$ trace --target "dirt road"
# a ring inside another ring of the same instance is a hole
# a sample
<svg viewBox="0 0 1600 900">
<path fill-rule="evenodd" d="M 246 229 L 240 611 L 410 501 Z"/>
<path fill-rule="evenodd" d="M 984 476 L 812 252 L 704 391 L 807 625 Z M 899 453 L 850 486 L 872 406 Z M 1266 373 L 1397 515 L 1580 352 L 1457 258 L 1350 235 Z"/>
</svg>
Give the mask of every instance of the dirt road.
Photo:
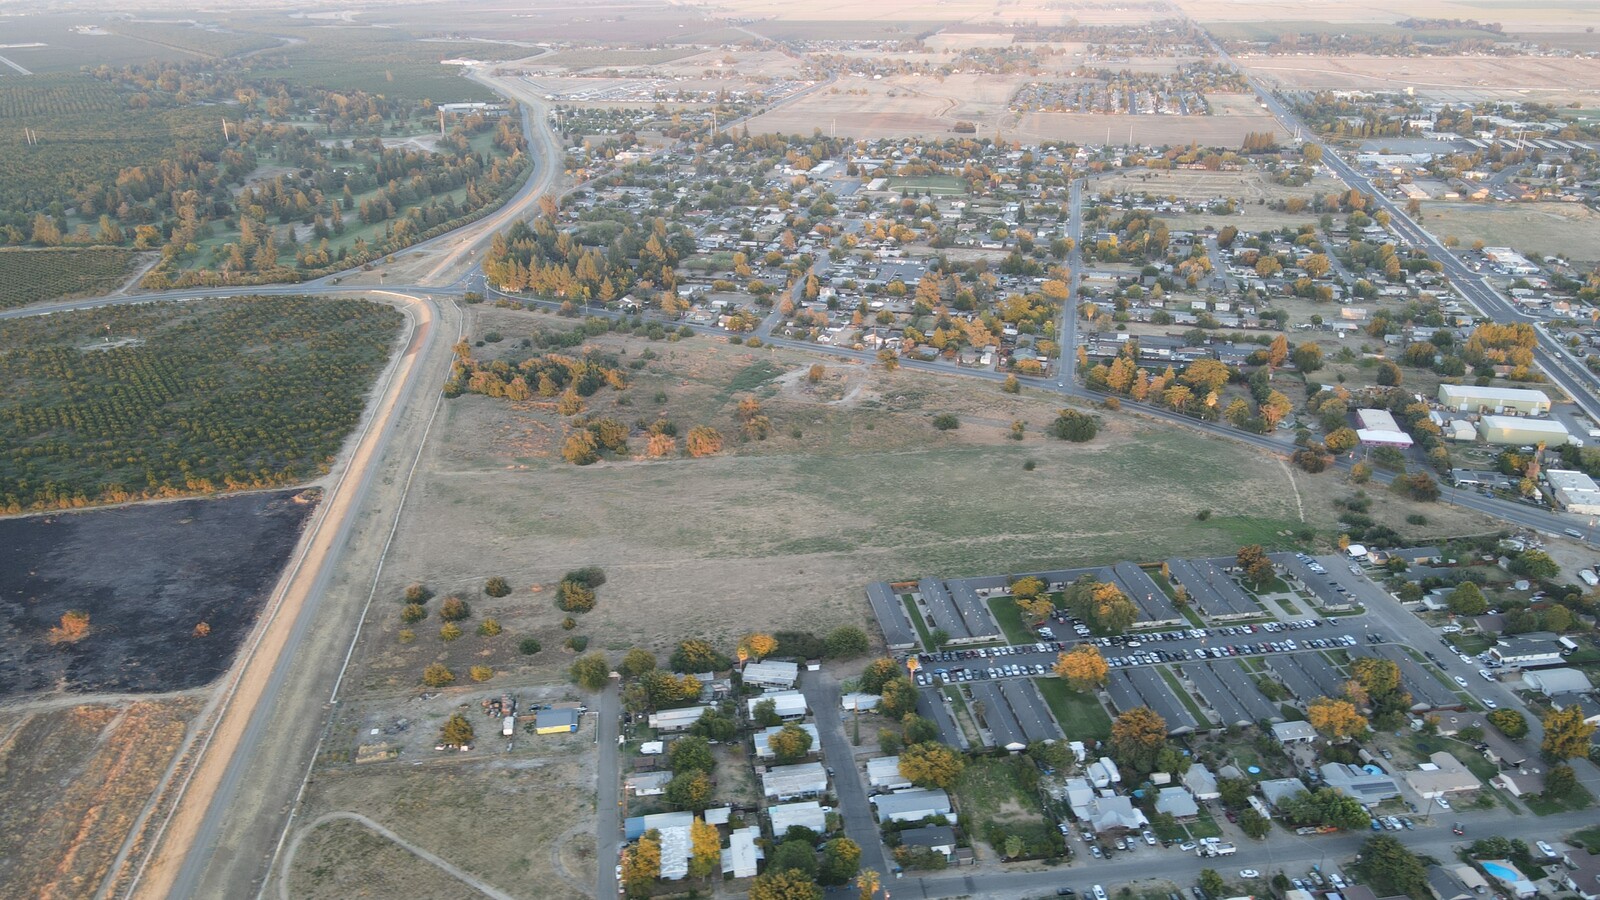
<svg viewBox="0 0 1600 900">
<path fill-rule="evenodd" d="M 317 737 L 328 685 L 337 674 L 344 644 L 359 618 L 360 605 L 349 603 L 348 579 L 340 564 L 347 546 L 364 550 L 371 511 L 397 494 L 389 475 L 401 454 L 388 453 L 397 436 L 401 446 L 416 438 L 416 396 L 433 396 L 439 389 L 458 322 L 442 323 L 440 308 L 430 299 L 373 291 L 403 305 L 413 325 L 406 348 L 393 361 L 337 478 L 249 644 L 243 649 L 202 721 L 212 723 L 193 752 L 198 761 L 177 786 L 178 799 L 151 839 L 156 849 L 129 892 L 140 897 L 237 897 L 253 895 L 262 860 L 274 850 L 287 802 L 298 788 L 305 756 Z"/>
</svg>

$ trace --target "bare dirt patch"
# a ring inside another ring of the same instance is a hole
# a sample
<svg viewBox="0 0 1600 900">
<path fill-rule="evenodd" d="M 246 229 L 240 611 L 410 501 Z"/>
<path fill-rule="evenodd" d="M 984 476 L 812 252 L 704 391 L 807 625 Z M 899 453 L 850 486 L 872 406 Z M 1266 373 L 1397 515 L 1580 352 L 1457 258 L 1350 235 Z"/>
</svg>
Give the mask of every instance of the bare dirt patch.
<svg viewBox="0 0 1600 900">
<path fill-rule="evenodd" d="M 1247 57 L 1238 61 L 1250 72 L 1274 80 L 1288 90 L 1396 90 L 1413 87 L 1418 93 L 1456 100 L 1493 99 L 1531 100 L 1528 92 L 1537 92 L 1537 99 L 1561 105 L 1576 101 L 1589 105 L 1593 100 L 1593 85 L 1600 84 L 1600 60 L 1583 58 L 1537 57 L 1370 57 L 1366 56 L 1302 57 Z"/>
<path fill-rule="evenodd" d="M 355 897 L 404 897 L 431 900 L 435 898 L 465 898 L 482 896 L 445 872 L 356 822 L 347 820 L 327 823 L 305 837 L 295 857 L 296 867 L 291 880 L 291 896 L 305 900 L 339 900 Z"/>
<path fill-rule="evenodd" d="M 92 896 L 109 872 L 124 839 L 180 744 L 188 720 L 199 709 L 198 699 L 180 698 L 120 705 L 84 705 L 0 716 L 0 879 L 8 896 L 50 898 Z"/>
<path fill-rule="evenodd" d="M 152 692 L 188 689 L 209 682 L 227 668 L 238 642 L 247 634 L 314 506 L 294 501 L 295 491 L 278 491 L 0 520 L 0 613 L 7 625 L 0 647 L 0 696 L 51 690 Z M 70 609 L 90 613 L 89 634 L 71 643 L 51 641 L 50 631 Z"/>
</svg>

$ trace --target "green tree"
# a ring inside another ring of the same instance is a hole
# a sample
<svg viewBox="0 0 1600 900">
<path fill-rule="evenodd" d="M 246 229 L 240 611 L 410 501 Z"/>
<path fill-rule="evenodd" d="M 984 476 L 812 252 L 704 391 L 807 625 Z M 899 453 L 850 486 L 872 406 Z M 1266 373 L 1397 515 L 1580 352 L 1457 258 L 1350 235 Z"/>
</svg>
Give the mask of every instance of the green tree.
<svg viewBox="0 0 1600 900">
<path fill-rule="evenodd" d="M 441 620 L 448 622 L 454 622 L 463 620 L 469 617 L 471 613 L 470 606 L 464 599 L 456 596 L 449 596 L 443 602 L 438 613 Z"/>
<path fill-rule="evenodd" d="M 537 638 L 528 637 L 523 639 L 518 643 L 519 652 L 524 655 L 534 655 L 542 650 L 542 644 Z"/>
<path fill-rule="evenodd" d="M 733 740 L 737 733 L 737 722 L 731 717 L 713 708 L 707 708 L 689 730 L 689 734 L 702 737 L 710 741 L 727 742 Z"/>
<path fill-rule="evenodd" d="M 931 720 L 912 713 L 907 713 L 901 719 L 903 743 L 907 745 L 926 743 L 937 741 L 939 734 L 939 727 Z"/>
<path fill-rule="evenodd" d="M 808 874 L 796 869 L 775 870 L 770 864 L 768 870 L 756 878 L 752 884 L 748 894 L 749 900 L 823 900 L 823 891 Z"/>
<path fill-rule="evenodd" d="M 1086 442 L 1091 440 L 1097 435 L 1098 425 L 1094 417 L 1071 409 L 1063 409 L 1048 428 L 1048 433 L 1059 439 L 1071 442 Z"/>
<path fill-rule="evenodd" d="M 1221 801 L 1230 809 L 1241 809 L 1248 805 L 1248 798 L 1253 794 L 1253 784 L 1250 780 L 1243 778 L 1222 778 L 1217 781 Z"/>
<path fill-rule="evenodd" d="M 1211 868 L 1203 868 L 1199 875 L 1199 884 L 1202 890 L 1211 898 L 1219 900 L 1229 895 L 1226 883 L 1220 874 Z"/>
<path fill-rule="evenodd" d="M 1152 709 L 1144 706 L 1127 709 L 1113 723 L 1110 743 L 1113 759 L 1133 772 L 1141 776 L 1152 771 L 1157 755 L 1167 740 L 1167 728 L 1164 719 Z"/>
<path fill-rule="evenodd" d="M 891 658 L 885 657 L 880 657 L 869 662 L 863 671 L 860 681 L 861 690 L 867 693 L 880 693 L 885 683 L 899 676 L 902 671 L 901 665 Z"/>
<path fill-rule="evenodd" d="M 708 740 L 704 737 L 691 735 L 673 741 L 669 747 L 668 756 L 669 767 L 676 773 L 695 771 L 709 773 L 714 770 L 715 762 Z"/>
<path fill-rule="evenodd" d="M 697 813 L 702 812 L 710 805 L 714 791 L 712 783 L 706 772 L 693 770 L 677 771 L 666 787 L 664 797 L 667 803 L 679 810 L 688 810 Z"/>
<path fill-rule="evenodd" d="M 1530 549 L 1522 552 L 1510 562 L 1509 568 L 1512 573 L 1528 578 L 1546 580 L 1555 578 L 1559 572 L 1559 567 L 1549 555 L 1542 550 Z"/>
<path fill-rule="evenodd" d="M 860 872 L 861 848 L 854 841 L 847 837 L 839 837 L 829 841 L 824 845 L 822 859 L 818 873 L 818 881 L 825 885 L 841 885 L 849 883 Z"/>
<path fill-rule="evenodd" d="M 573 681 L 581 687 L 591 691 L 598 691 L 604 688 L 608 682 L 611 669 L 608 661 L 603 653 L 596 652 L 578 658 L 570 668 L 570 675 Z"/>
<path fill-rule="evenodd" d="M 1540 748 L 1546 757 L 1555 762 L 1563 762 L 1568 759 L 1588 756 L 1596 726 L 1586 723 L 1582 708 L 1573 703 L 1562 710 L 1549 712 L 1543 719 L 1544 738 Z"/>
<path fill-rule="evenodd" d="M 1550 801 L 1565 801 L 1569 800 L 1578 787 L 1576 776 L 1571 766 L 1564 763 L 1559 763 L 1551 766 L 1546 775 L 1545 786 L 1541 796 Z"/>
<path fill-rule="evenodd" d="M 460 713 L 455 713 L 442 725 L 440 733 L 440 743 L 451 746 L 466 746 L 471 744 L 475 737 L 474 729 L 470 721 Z"/>
<path fill-rule="evenodd" d="M 1252 808 L 1240 813 L 1238 817 L 1238 824 L 1246 835 L 1254 839 L 1263 839 L 1271 830 L 1271 821 Z"/>
<path fill-rule="evenodd" d="M 435 662 L 425 668 L 422 678 L 423 683 L 430 687 L 442 687 L 452 683 L 455 679 L 453 672 L 444 664 Z"/>
<path fill-rule="evenodd" d="M 755 724 L 760 727 L 772 727 L 782 724 L 782 718 L 777 714 L 775 700 L 769 699 L 764 699 L 757 702 L 752 710 L 752 718 Z"/>
<path fill-rule="evenodd" d="M 908 745 L 899 754 L 899 772 L 904 778 L 921 787 L 950 788 L 965 767 L 965 759 L 959 752 L 945 745 L 931 742 Z"/>
<path fill-rule="evenodd" d="M 669 660 L 672 669 L 677 672 L 690 673 L 701 673 L 721 671 L 731 667 L 731 659 L 716 651 L 710 643 L 701 639 L 688 639 L 681 642 Z"/>
<path fill-rule="evenodd" d="M 769 738 L 769 746 L 774 755 L 775 761 L 780 765 L 788 765 L 798 762 L 808 754 L 812 745 L 811 734 L 799 725 L 791 723 L 783 726 Z"/>
<path fill-rule="evenodd" d="M 1463 582 L 1450 592 L 1447 601 L 1450 611 L 1456 615 L 1471 616 L 1481 615 L 1488 610 L 1488 601 L 1477 585 L 1471 582 Z"/>
<path fill-rule="evenodd" d="M 1406 848 L 1400 841 L 1388 835 L 1376 835 L 1367 839 L 1362 847 L 1360 869 L 1365 875 L 1374 892 L 1380 896 L 1409 895 L 1415 897 L 1429 897 L 1425 866 L 1420 858 Z"/>
<path fill-rule="evenodd" d="M 768 862 L 768 871 L 781 871 L 792 870 L 804 873 L 807 877 L 815 878 L 818 868 L 813 839 L 791 839 L 780 842 Z"/>
<path fill-rule="evenodd" d="M 828 634 L 824 641 L 827 657 L 832 658 L 850 658 L 865 654 L 870 648 L 869 640 L 865 632 L 857 626 L 841 626 Z"/>
<path fill-rule="evenodd" d="M 881 691 L 878 710 L 882 715 L 892 718 L 898 718 L 914 710 L 916 706 L 917 694 L 915 687 L 909 678 L 901 676 L 886 682 Z"/>
<path fill-rule="evenodd" d="M 1323 354 L 1320 347 L 1313 343 L 1308 342 L 1297 345 L 1291 355 L 1291 359 L 1298 371 L 1308 374 L 1321 369 L 1324 365 Z"/>
<path fill-rule="evenodd" d="M 488 596 L 494 598 L 502 598 L 508 596 L 512 591 L 510 586 L 506 579 L 500 576 L 492 576 L 486 580 L 482 591 Z"/>
<path fill-rule="evenodd" d="M 653 653 L 638 647 L 629 650 L 624 656 L 618 667 L 619 673 L 628 678 L 634 678 L 656 669 L 657 662 Z"/>
<path fill-rule="evenodd" d="M 1520 712 L 1512 709 L 1497 709 L 1487 714 L 1486 719 L 1507 737 L 1516 740 L 1527 735 L 1529 728 L 1526 720 Z"/>
</svg>

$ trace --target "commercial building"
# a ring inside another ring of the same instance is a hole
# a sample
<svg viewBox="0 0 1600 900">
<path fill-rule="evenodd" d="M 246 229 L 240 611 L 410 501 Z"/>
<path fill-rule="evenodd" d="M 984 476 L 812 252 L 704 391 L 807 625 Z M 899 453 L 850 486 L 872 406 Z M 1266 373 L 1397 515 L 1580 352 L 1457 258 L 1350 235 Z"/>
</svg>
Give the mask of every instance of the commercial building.
<svg viewBox="0 0 1600 900">
<path fill-rule="evenodd" d="M 1438 391 L 1438 403 L 1456 412 L 1504 413 L 1508 411 L 1526 415 L 1547 415 L 1551 408 L 1551 401 L 1547 395 L 1537 390 L 1468 385 L 1441 384 Z"/>
<path fill-rule="evenodd" d="M 1542 442 L 1551 447 L 1565 445 L 1570 439 L 1570 434 L 1559 421 L 1496 415 L 1486 415 L 1481 418 L 1478 424 L 1479 437 L 1488 443 L 1499 445 L 1533 445 Z"/>
<path fill-rule="evenodd" d="M 1413 440 L 1396 422 L 1388 411 L 1379 409 L 1361 409 L 1356 411 L 1358 425 L 1357 434 L 1362 444 L 1368 445 L 1407 448 L 1413 445 Z"/>
<path fill-rule="evenodd" d="M 1588 475 L 1580 471 L 1551 469 L 1546 471 L 1546 477 L 1558 506 L 1569 512 L 1582 515 L 1600 515 L 1600 486 Z"/>
<path fill-rule="evenodd" d="M 1540 270 L 1538 266 L 1517 251 L 1508 247 L 1485 247 L 1482 252 L 1486 259 L 1501 273 L 1511 275 L 1531 275 L 1538 274 Z"/>
</svg>

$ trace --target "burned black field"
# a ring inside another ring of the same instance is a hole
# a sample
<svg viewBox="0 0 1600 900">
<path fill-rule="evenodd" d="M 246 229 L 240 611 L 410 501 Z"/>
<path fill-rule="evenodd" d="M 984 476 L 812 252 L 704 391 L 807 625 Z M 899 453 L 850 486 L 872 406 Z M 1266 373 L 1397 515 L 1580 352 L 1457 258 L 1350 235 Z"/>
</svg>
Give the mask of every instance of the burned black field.
<svg viewBox="0 0 1600 900">
<path fill-rule="evenodd" d="M 279 491 L 0 520 L 0 697 L 59 690 L 71 692 L 162 692 L 202 686 L 222 673 L 259 614 L 315 505 L 295 500 L 295 491 Z M 88 631 L 75 638 L 61 627 L 69 610 L 89 613 Z"/>
</svg>

